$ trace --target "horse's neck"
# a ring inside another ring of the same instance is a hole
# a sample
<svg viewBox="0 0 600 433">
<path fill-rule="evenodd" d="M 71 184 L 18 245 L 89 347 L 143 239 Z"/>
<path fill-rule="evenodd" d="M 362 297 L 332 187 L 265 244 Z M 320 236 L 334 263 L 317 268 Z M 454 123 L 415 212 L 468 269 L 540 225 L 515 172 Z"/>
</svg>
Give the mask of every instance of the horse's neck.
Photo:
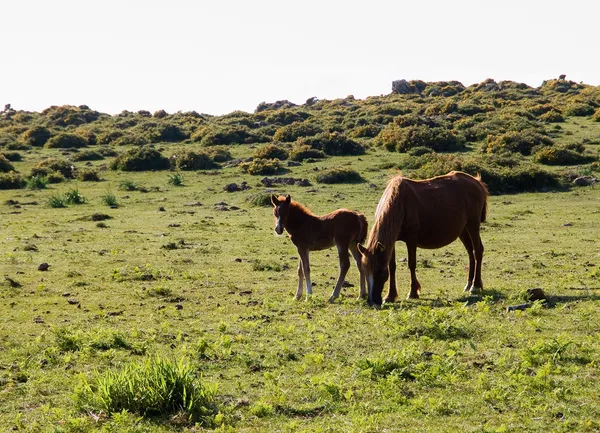
<svg viewBox="0 0 600 433">
<path fill-rule="evenodd" d="M 303 209 L 295 206 L 290 208 L 290 213 L 289 213 L 286 225 L 286 230 L 291 234 L 306 224 L 309 220 L 314 219 L 318 220 L 318 216 L 305 212 L 306 211 Z"/>
</svg>

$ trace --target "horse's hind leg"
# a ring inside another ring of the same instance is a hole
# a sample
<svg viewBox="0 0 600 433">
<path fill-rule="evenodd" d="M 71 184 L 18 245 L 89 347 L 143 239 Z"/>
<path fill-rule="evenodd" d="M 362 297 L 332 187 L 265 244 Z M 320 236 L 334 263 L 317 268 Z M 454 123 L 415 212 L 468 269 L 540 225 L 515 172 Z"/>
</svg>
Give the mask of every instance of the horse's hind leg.
<svg viewBox="0 0 600 433">
<path fill-rule="evenodd" d="M 398 299 L 398 295 L 396 283 L 396 264 L 395 247 L 394 245 L 389 264 L 389 289 L 387 294 L 384 300 L 387 303 L 393 303 Z"/>
<path fill-rule="evenodd" d="M 483 256 L 484 248 L 483 244 L 481 240 L 479 231 L 480 227 L 479 223 L 468 225 L 466 229 L 471 240 L 475 263 L 472 283 L 469 292 L 472 294 L 479 293 L 483 289 L 483 285 L 481 275 L 482 260 Z"/>
<path fill-rule="evenodd" d="M 337 244 L 338 253 L 339 259 L 340 272 L 333 292 L 329 299 L 329 302 L 332 302 L 339 297 L 340 292 L 346 275 L 350 267 L 350 262 L 348 252 L 348 246 L 346 245 Z"/>
<path fill-rule="evenodd" d="M 472 241 L 467 229 L 465 228 L 459 237 L 464 246 L 467 251 L 469 258 L 469 267 L 468 280 L 463 292 L 466 292 L 470 290 L 473 284 L 476 264 Z"/>
<path fill-rule="evenodd" d="M 411 288 L 407 299 L 418 299 L 420 294 L 421 288 L 420 284 L 417 279 L 416 274 L 416 257 L 417 245 L 416 241 L 412 240 L 408 240 L 406 243 L 408 252 L 408 264 L 411 276 Z"/>
<path fill-rule="evenodd" d="M 298 282 L 297 291 L 295 297 L 296 301 L 297 300 L 301 299 L 303 291 L 304 277 L 304 275 L 302 263 L 302 259 L 299 259 L 298 268 L 297 270 L 298 274 Z"/>
<path fill-rule="evenodd" d="M 360 276 L 360 290 L 359 299 L 363 298 L 366 299 L 368 295 L 366 287 L 366 277 L 362 270 L 361 263 L 362 257 L 357 247 L 356 243 L 352 242 L 349 247 L 352 254 L 356 263 Z"/>
</svg>

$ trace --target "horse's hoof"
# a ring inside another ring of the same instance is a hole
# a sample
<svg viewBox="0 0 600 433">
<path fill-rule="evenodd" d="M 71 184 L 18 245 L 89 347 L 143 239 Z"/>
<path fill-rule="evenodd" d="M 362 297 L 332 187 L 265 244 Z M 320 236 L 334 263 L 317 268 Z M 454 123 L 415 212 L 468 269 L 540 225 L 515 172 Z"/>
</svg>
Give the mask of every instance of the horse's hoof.
<svg viewBox="0 0 600 433">
<path fill-rule="evenodd" d="M 419 299 L 419 294 L 417 293 L 409 293 L 406 299 Z"/>
<path fill-rule="evenodd" d="M 294 299 L 295 301 L 299 301 L 302 297 L 302 295 L 296 295 L 295 297 L 294 295 Z"/>
<path fill-rule="evenodd" d="M 395 297 L 387 297 L 384 299 L 384 303 L 395 303 L 397 299 L 397 296 L 393 296 Z"/>
<path fill-rule="evenodd" d="M 329 304 L 330 303 L 333 303 L 337 298 L 338 297 L 332 296 L 328 299 Z"/>
<path fill-rule="evenodd" d="M 466 292 L 470 292 L 471 288 L 470 284 L 468 282 L 464 288 L 463 292 L 466 293 Z"/>
<path fill-rule="evenodd" d="M 478 295 L 482 293 L 482 289 L 483 288 L 479 287 L 472 286 L 469 290 L 469 294 L 472 295 Z"/>
</svg>

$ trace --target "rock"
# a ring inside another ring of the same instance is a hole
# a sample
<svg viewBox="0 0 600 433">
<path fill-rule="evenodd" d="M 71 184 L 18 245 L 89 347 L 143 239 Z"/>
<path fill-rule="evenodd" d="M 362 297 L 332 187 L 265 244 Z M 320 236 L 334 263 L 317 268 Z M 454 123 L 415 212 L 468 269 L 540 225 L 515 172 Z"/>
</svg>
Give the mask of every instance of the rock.
<svg viewBox="0 0 600 433">
<path fill-rule="evenodd" d="M 546 300 L 547 298 L 546 294 L 544 293 L 543 289 L 539 288 L 529 288 L 531 289 L 527 289 L 528 296 L 528 300 L 534 302 L 532 301 L 542 300 Z"/>
<path fill-rule="evenodd" d="M 223 190 L 227 192 L 235 192 L 247 190 L 251 188 L 251 187 L 247 185 L 247 182 L 243 181 L 240 186 L 236 183 L 231 183 L 223 187 Z"/>
<path fill-rule="evenodd" d="M 413 92 L 410 85 L 408 81 L 404 79 L 400 79 L 402 80 L 396 80 L 392 82 L 392 91 L 393 93 L 402 94 L 408 94 L 413 93 Z"/>
<path fill-rule="evenodd" d="M 521 310 L 521 311 L 529 308 L 533 305 L 529 303 L 528 303 L 524 304 L 516 305 L 512 306 L 508 306 L 506 311 L 509 312 L 514 311 Z"/>
<path fill-rule="evenodd" d="M 215 205 L 215 210 L 218 211 L 228 211 L 230 210 L 227 206 L 223 205 L 217 205 L 216 207 Z"/>
<path fill-rule="evenodd" d="M 158 209 L 159 212 L 164 212 L 167 210 L 162 206 L 161 205 Z"/>
<path fill-rule="evenodd" d="M 48 271 L 50 265 L 47 263 L 43 263 L 38 266 L 38 271 Z"/>
<path fill-rule="evenodd" d="M 67 302 L 71 305 L 75 305 L 80 304 L 79 300 L 75 298 L 71 298 L 67 299 Z"/>
<path fill-rule="evenodd" d="M 598 182 L 598 179 L 591 176 L 582 176 L 578 177 L 573 180 L 573 184 L 580 186 L 589 186 L 594 184 Z"/>
<path fill-rule="evenodd" d="M 176 304 L 175 306 L 177 310 L 181 310 L 183 309 L 183 305 L 180 303 Z"/>
<path fill-rule="evenodd" d="M 302 165 L 301 162 L 295 161 L 288 161 L 287 164 L 288 167 L 297 167 Z"/>
<path fill-rule="evenodd" d="M 196 202 L 190 202 L 184 203 L 184 206 L 193 207 L 199 206 L 203 206 L 203 204 L 198 201 L 194 201 Z"/>
</svg>

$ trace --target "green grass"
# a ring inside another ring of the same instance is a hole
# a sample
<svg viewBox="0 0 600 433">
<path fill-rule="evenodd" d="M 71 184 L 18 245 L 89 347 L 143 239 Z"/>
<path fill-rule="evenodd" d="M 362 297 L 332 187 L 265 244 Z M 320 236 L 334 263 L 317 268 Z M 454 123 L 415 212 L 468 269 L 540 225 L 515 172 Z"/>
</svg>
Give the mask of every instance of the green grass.
<svg viewBox="0 0 600 433">
<path fill-rule="evenodd" d="M 375 209 L 386 183 L 404 156 L 373 148 L 360 157 L 333 157 L 289 168 L 286 176 L 309 179 L 315 187 L 280 185 L 267 189 L 260 185 L 259 178 L 233 167 L 186 173 L 186 188 L 165 188 L 165 173 L 103 171 L 103 183 L 77 183 L 77 194 L 87 198 L 87 205 L 53 209 L 45 205 L 51 197 L 65 198 L 54 190 L 0 190 L 2 246 L 0 259 L 0 431 L 49 432 L 117 432 L 234 431 L 244 432 L 389 431 L 597 431 L 600 409 L 593 403 L 600 392 L 597 363 L 600 352 L 600 260 L 597 249 L 600 190 L 597 186 L 554 192 L 491 196 L 482 238 L 485 245 L 482 298 L 463 295 L 468 262 L 460 241 L 438 250 L 419 250 L 417 272 L 423 288 L 421 299 L 386 305 L 378 312 L 357 299 L 358 273 L 353 263 L 346 279 L 353 287 L 344 288 L 337 303 L 327 304 L 339 268 L 336 249 L 310 253 L 313 296 L 309 301 L 293 301 L 297 282 L 297 253 L 288 236 L 273 235 L 274 219 L 268 200 L 271 194 L 289 194 L 319 215 L 343 207 L 364 212 L 372 226 Z M 360 183 L 316 184 L 317 173 L 349 165 L 366 180 Z M 542 287 L 549 297 L 548 308 L 538 302 L 531 309 L 507 313 L 507 306 L 522 304 L 527 288 Z M 402 297 L 410 288 L 404 243 L 397 243 L 398 286 Z M 23 174 L 42 157 L 57 157 L 57 150 L 38 148 L 13 165 Z M 144 191 L 126 188 L 113 198 L 124 205 L 106 209 L 107 190 L 126 181 L 131 185 L 144 185 Z M 253 149 L 245 145 L 232 146 L 233 158 L 251 157 Z M 587 137 L 599 136 L 600 125 L 579 120 Z M 227 193 L 221 187 L 246 181 L 251 191 Z M 580 131 L 569 119 L 563 126 L 574 134 L 555 138 L 561 144 Z M 46 272 L 37 271 L 40 262 L 51 265 Z"/>
</svg>

